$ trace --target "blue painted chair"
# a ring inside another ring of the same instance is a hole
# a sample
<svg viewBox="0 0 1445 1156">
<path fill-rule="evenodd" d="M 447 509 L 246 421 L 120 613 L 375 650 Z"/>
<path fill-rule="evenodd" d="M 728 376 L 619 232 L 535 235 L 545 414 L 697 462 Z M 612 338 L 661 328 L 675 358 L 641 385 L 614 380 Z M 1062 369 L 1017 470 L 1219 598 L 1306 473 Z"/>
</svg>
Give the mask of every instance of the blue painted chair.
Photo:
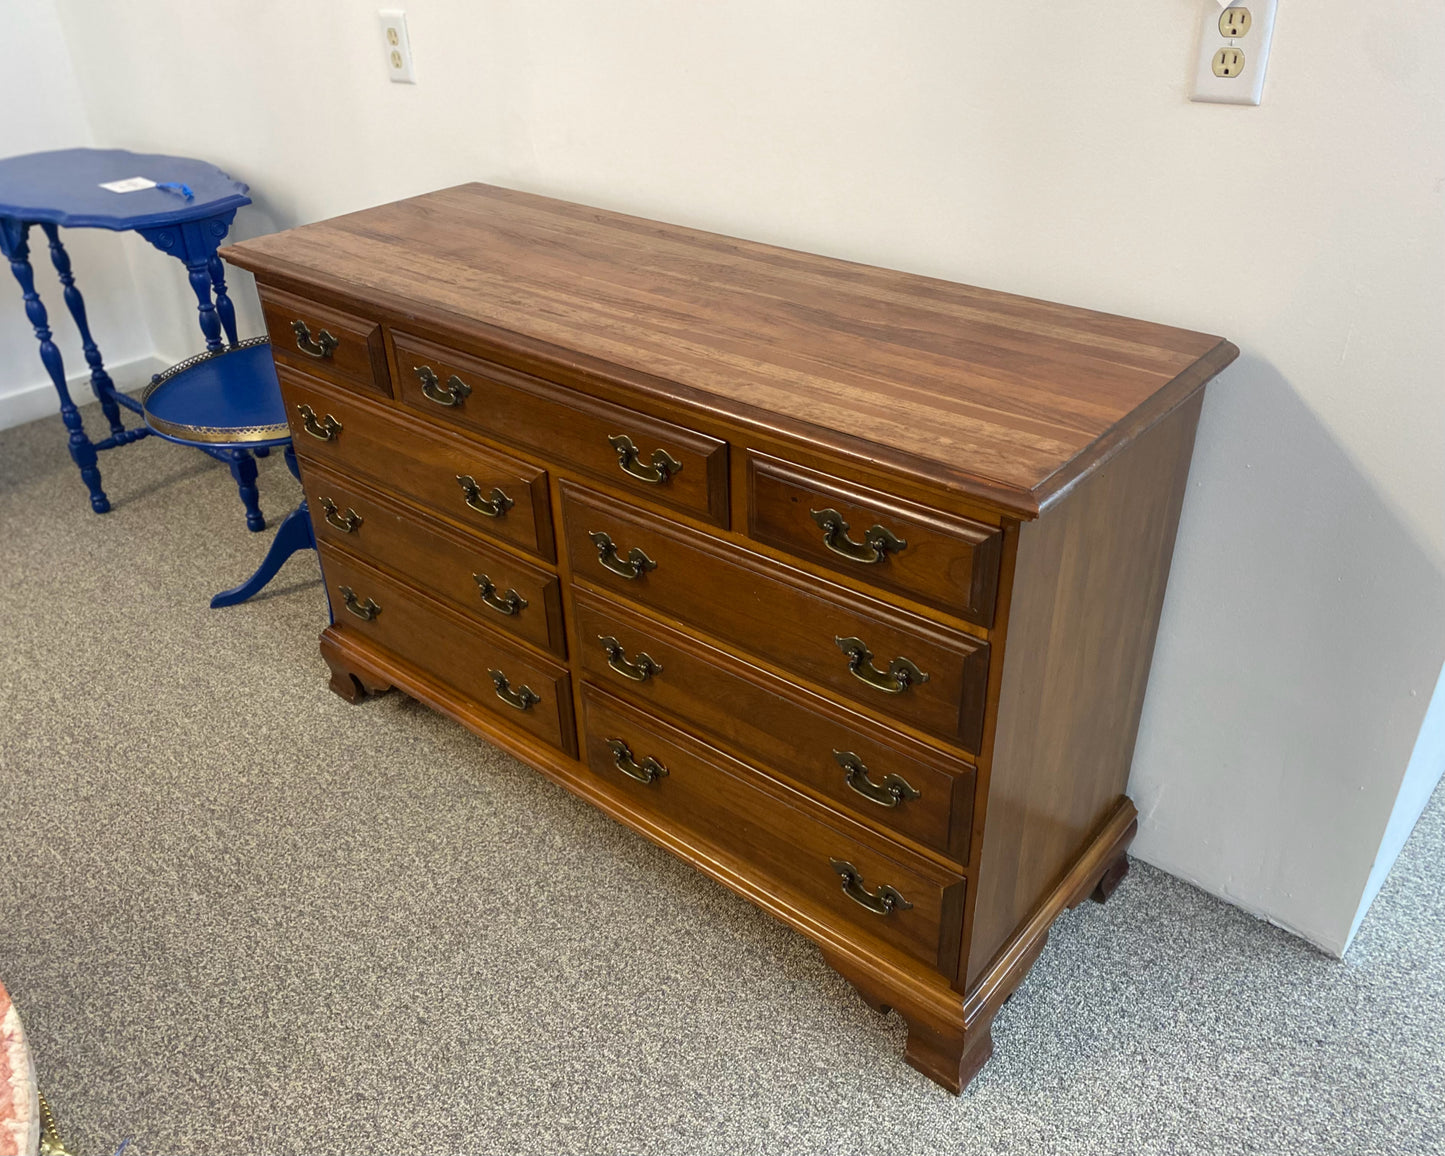
<svg viewBox="0 0 1445 1156">
<path fill-rule="evenodd" d="M 247 340 L 193 357 L 152 378 L 141 400 L 143 419 L 151 433 L 173 442 L 206 450 L 238 450 L 250 453 L 284 446 L 287 467 L 300 480 L 268 337 Z M 213 596 L 212 608 L 235 605 L 259 593 L 292 554 L 316 545 L 305 498 L 282 522 L 260 567 L 242 584 Z"/>
</svg>

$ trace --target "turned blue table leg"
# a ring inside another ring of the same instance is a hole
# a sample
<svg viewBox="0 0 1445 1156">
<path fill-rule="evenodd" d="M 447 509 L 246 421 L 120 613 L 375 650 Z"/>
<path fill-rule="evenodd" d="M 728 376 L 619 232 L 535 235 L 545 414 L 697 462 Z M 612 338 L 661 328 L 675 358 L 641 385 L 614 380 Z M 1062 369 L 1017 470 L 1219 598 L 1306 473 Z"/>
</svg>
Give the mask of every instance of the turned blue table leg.
<svg viewBox="0 0 1445 1156">
<path fill-rule="evenodd" d="M 43 222 L 41 228 L 48 239 L 51 259 L 62 283 L 65 302 L 77 326 L 81 338 L 85 358 L 90 368 L 92 389 L 99 402 L 112 434 L 119 435 L 125 432 L 118 405 L 114 398 L 115 387 L 104 367 L 102 356 L 89 330 L 85 304 L 82 296 L 75 284 L 70 258 L 60 239 L 57 226 Z"/>
<path fill-rule="evenodd" d="M 186 266 L 190 283 L 198 302 L 198 319 L 209 351 L 221 349 L 222 320 L 226 318 L 227 336 L 235 343 L 234 307 L 225 291 L 224 278 L 214 279 L 212 261 L 220 266 L 217 250 L 235 215 L 232 209 L 215 217 L 136 230 L 158 249 L 175 257 Z M 218 301 L 212 302 L 213 285 L 217 289 Z"/>
<path fill-rule="evenodd" d="M 92 508 L 97 514 L 110 511 L 110 503 L 102 488 L 96 450 L 84 430 L 83 421 L 68 391 L 62 357 L 52 338 L 47 312 L 35 288 L 33 269 L 29 260 L 28 223 L 11 218 L 0 218 L 0 251 L 10 261 L 12 272 L 23 290 L 26 312 L 40 345 L 41 360 L 59 396 L 62 419 L 69 433 L 68 449 L 89 491 Z"/>
<path fill-rule="evenodd" d="M 243 449 L 234 449 L 229 452 L 229 467 L 237 486 L 240 498 L 246 510 L 246 523 L 251 532 L 258 532 L 264 529 L 266 525 L 264 517 L 259 507 L 259 496 L 256 484 L 258 469 L 252 454 Z"/>
<path fill-rule="evenodd" d="M 215 307 L 229 344 L 234 346 L 237 342 L 237 328 L 234 306 L 228 294 L 224 274 L 224 263 L 214 252 L 208 262 L 209 274 L 214 293 Z"/>
</svg>

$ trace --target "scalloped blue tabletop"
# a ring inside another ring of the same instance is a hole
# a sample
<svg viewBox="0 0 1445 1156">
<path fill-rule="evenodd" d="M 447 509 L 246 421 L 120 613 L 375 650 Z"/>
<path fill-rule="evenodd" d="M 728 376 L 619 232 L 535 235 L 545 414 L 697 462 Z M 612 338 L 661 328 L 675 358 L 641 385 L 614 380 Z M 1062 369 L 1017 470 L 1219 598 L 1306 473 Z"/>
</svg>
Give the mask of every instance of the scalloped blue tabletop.
<svg viewBox="0 0 1445 1156">
<path fill-rule="evenodd" d="M 0 217 L 67 227 L 96 227 L 117 230 L 141 229 L 216 216 L 250 203 L 247 185 L 205 161 L 164 155 L 134 153 L 127 150 L 81 148 L 29 154 L 0 160 Z M 140 178 L 155 185 L 118 193 L 101 186 Z"/>
</svg>

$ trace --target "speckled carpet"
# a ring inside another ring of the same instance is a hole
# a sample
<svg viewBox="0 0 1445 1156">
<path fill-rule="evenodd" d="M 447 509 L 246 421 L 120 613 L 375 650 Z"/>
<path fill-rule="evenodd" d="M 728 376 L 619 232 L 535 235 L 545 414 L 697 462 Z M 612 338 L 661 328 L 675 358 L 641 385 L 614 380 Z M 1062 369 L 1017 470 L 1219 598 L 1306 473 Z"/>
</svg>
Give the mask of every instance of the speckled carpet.
<svg viewBox="0 0 1445 1156">
<path fill-rule="evenodd" d="M 114 513 L 91 515 L 57 418 L 0 434 L 0 974 L 24 1016 L 41 1081 L 73 1146 L 86 1153 L 248 1153 L 1070 1153 L 1442 1153 L 1445 1137 L 1445 793 L 1437 794 L 1344 963 L 1139 863 L 1107 907 L 1085 904 L 1062 919 L 1029 979 L 995 1022 L 996 1055 L 961 1099 L 949 1096 L 902 1062 L 902 1022 L 870 1012 L 807 942 L 451 723 L 395 694 L 352 708 L 329 693 L 315 641 L 325 609 L 313 558 L 293 559 L 263 599 L 211 612 L 208 597 L 251 572 L 270 536 L 247 534 L 227 471 L 199 454 L 153 440 L 101 458 Z M 300 495 L 277 457 L 262 465 L 263 507 L 277 519 Z"/>
</svg>

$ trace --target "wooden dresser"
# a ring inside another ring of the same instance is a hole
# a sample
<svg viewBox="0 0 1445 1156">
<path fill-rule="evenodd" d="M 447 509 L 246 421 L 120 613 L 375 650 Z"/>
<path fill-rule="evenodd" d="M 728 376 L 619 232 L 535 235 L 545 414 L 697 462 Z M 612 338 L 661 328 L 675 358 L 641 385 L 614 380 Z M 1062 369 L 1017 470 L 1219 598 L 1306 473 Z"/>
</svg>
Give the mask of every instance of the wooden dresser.
<svg viewBox="0 0 1445 1156">
<path fill-rule="evenodd" d="M 257 274 L 335 621 L 320 637 L 335 691 L 352 701 L 393 686 L 449 715 L 808 936 L 872 1006 L 897 1010 L 909 1024 L 906 1060 L 957 1093 L 991 1054 L 990 1021 L 1040 952 L 1055 916 L 1089 895 L 1104 899 L 1123 873 L 1137 818 L 1126 785 L 1205 383 L 1238 352 L 1215 337 L 756 244 L 488 186 L 471 184 L 235 245 L 225 259 Z"/>
</svg>

